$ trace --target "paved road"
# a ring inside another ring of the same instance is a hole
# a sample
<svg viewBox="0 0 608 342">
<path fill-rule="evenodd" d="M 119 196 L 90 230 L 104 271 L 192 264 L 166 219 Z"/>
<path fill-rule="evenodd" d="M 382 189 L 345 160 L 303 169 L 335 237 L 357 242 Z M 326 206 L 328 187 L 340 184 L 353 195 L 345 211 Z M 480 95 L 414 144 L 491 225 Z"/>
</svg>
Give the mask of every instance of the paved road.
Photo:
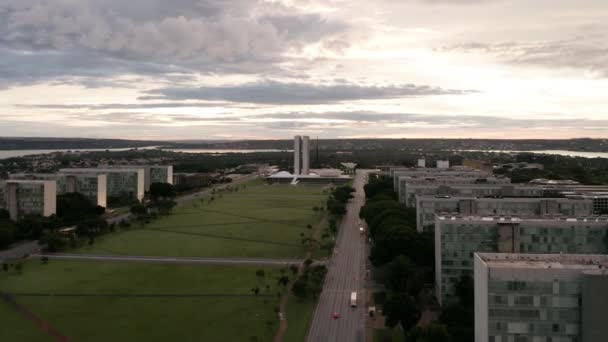
<svg viewBox="0 0 608 342">
<path fill-rule="evenodd" d="M 32 242 L 27 242 L 19 244 L 8 249 L 0 252 L 0 263 L 5 261 L 17 259 L 22 258 L 26 255 L 40 252 L 40 247 L 37 241 L 30 241 Z"/>
<path fill-rule="evenodd" d="M 335 252 L 329 263 L 329 271 L 316 309 L 308 336 L 308 342 L 363 342 L 365 338 L 365 300 L 364 283 L 366 254 L 365 239 L 359 232 L 359 211 L 365 201 L 365 196 L 363 191 L 364 177 L 368 172 L 364 170 L 359 170 L 354 182 L 354 186 L 357 191 L 348 206 L 348 212 L 341 224 Z M 357 291 L 358 307 L 350 308 L 350 294 Z M 336 319 L 331 318 L 334 312 L 340 313 L 340 318 Z"/>
<path fill-rule="evenodd" d="M 296 259 L 272 259 L 250 258 L 217 258 L 195 257 L 174 257 L 152 256 L 136 256 L 114 255 L 97 255 L 79 254 L 57 253 L 44 253 L 40 254 L 33 254 L 32 257 L 47 257 L 51 259 L 62 259 L 86 261 L 107 261 L 130 262 L 159 263 L 190 264 L 236 264 L 245 265 L 249 264 L 256 265 L 281 265 L 300 264 L 304 260 Z"/>
<path fill-rule="evenodd" d="M 40 246 L 38 245 L 38 241 L 30 241 L 15 246 L 4 251 L 0 251 L 0 262 L 22 258 L 26 255 L 38 253 L 40 252 Z M 213 189 L 221 189 L 233 185 L 237 185 L 258 177 L 257 173 L 249 175 L 245 175 L 232 181 L 233 182 L 215 186 L 196 193 L 183 196 L 176 199 L 177 204 L 183 204 L 193 200 L 210 194 Z M 119 216 L 111 217 L 107 219 L 108 223 L 117 223 L 130 217 L 130 212 Z"/>
</svg>

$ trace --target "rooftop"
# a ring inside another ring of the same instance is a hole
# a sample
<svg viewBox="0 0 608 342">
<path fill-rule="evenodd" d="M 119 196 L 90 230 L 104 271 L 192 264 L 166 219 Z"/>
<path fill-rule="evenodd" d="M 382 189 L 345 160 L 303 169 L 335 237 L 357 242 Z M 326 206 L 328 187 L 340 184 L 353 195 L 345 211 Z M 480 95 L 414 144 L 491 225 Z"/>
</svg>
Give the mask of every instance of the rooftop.
<svg viewBox="0 0 608 342">
<path fill-rule="evenodd" d="M 590 255 L 568 254 L 521 254 L 499 253 L 475 253 L 488 267 L 497 268 L 536 268 L 547 269 L 551 268 L 566 269 L 608 270 L 608 255 Z"/>
<path fill-rule="evenodd" d="M 538 217 L 525 217 L 503 216 L 471 216 L 449 215 L 437 215 L 436 218 L 441 221 L 475 222 L 513 222 L 517 223 L 526 222 L 534 222 L 538 223 L 545 222 L 561 222 L 584 223 L 608 223 L 608 216 L 605 215 L 601 216 L 571 217 L 556 216 Z"/>
</svg>

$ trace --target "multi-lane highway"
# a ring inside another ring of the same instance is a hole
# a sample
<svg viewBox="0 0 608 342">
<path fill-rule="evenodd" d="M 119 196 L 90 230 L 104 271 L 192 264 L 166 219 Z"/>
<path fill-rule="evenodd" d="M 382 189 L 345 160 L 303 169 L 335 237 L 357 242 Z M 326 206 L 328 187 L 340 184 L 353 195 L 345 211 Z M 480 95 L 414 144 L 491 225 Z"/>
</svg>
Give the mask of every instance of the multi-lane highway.
<svg viewBox="0 0 608 342">
<path fill-rule="evenodd" d="M 359 170 L 353 185 L 357 191 L 348 206 L 348 211 L 341 224 L 337 239 L 335 251 L 328 265 L 328 274 L 316 309 L 313 318 L 307 341 L 312 342 L 363 342 L 365 338 L 365 292 L 364 285 L 366 254 L 365 235 L 361 235 L 359 230 L 360 220 L 358 216 L 360 209 L 364 204 L 365 200 L 363 189 L 365 178 L 368 173 L 364 170 Z M 350 307 L 351 292 L 357 292 L 357 308 Z M 333 318 L 334 313 L 338 313 L 340 318 Z"/>
</svg>

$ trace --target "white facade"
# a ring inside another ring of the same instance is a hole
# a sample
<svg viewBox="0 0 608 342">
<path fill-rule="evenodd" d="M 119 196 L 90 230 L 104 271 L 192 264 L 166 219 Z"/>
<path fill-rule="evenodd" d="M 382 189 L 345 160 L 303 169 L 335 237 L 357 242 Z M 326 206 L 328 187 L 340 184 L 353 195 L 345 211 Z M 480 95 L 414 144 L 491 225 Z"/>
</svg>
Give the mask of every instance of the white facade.
<svg viewBox="0 0 608 342">
<path fill-rule="evenodd" d="M 437 168 L 440 169 L 448 169 L 450 168 L 450 164 L 449 161 L 445 160 L 438 160 L 437 163 Z"/>
<path fill-rule="evenodd" d="M 417 163 L 417 166 L 420 168 L 425 168 L 426 166 L 426 160 L 424 159 L 419 159 Z"/>
</svg>

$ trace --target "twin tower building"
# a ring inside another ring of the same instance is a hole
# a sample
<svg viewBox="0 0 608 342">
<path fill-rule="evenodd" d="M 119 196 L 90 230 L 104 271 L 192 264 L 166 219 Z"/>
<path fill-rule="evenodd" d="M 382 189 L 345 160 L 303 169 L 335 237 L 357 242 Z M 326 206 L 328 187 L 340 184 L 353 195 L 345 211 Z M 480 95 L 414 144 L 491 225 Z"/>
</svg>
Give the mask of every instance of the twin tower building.
<svg viewBox="0 0 608 342">
<path fill-rule="evenodd" d="M 294 136 L 294 175 L 309 175 L 310 171 L 310 140 L 309 136 Z"/>
</svg>

